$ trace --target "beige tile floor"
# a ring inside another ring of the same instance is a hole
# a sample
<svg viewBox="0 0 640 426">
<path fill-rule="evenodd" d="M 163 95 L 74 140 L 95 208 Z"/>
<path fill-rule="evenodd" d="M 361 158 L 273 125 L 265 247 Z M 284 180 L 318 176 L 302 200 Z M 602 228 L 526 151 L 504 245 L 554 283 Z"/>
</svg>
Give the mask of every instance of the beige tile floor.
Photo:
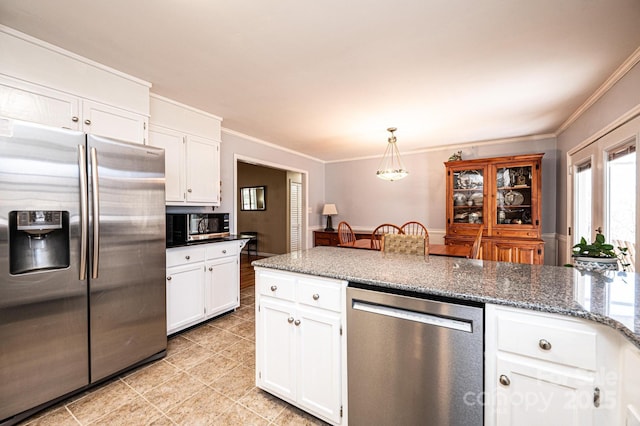
<svg viewBox="0 0 640 426">
<path fill-rule="evenodd" d="M 69 399 L 24 421 L 22 425 L 34 426 L 39 425 L 73 426 L 82 425 L 219 425 L 325 425 L 321 421 L 255 387 L 255 332 L 254 287 L 249 287 L 241 290 L 241 305 L 238 310 L 175 336 L 169 339 L 167 354 L 165 358 L 126 373 L 90 391 Z"/>
</svg>

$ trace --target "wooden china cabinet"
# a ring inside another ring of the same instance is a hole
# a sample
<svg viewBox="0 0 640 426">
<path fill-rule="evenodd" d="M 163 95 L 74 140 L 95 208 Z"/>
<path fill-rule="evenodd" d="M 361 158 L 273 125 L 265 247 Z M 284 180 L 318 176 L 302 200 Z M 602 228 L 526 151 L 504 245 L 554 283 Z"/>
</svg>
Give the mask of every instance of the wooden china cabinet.
<svg viewBox="0 0 640 426">
<path fill-rule="evenodd" d="M 445 162 L 447 187 L 446 196 L 446 206 L 447 224 L 445 239 L 445 244 L 471 246 L 479 226 L 483 227 L 481 259 L 532 264 L 544 264 L 544 243 L 541 237 L 541 162 L 543 154 L 524 155 Z"/>
</svg>

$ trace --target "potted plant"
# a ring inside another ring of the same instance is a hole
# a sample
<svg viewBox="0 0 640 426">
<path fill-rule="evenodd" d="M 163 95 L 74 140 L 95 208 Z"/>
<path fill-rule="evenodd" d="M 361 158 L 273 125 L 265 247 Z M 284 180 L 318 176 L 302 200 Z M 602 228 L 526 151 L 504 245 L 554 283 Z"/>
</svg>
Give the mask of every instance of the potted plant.
<svg viewBox="0 0 640 426">
<path fill-rule="evenodd" d="M 595 240 L 591 243 L 587 243 L 589 242 L 582 236 L 580 242 L 573 246 L 573 257 L 576 268 L 591 271 L 619 270 L 618 262 L 624 269 L 630 264 L 625 262 L 625 258 L 628 249 L 625 247 L 615 247 L 611 244 L 607 243 L 603 234 L 597 232 Z"/>
</svg>

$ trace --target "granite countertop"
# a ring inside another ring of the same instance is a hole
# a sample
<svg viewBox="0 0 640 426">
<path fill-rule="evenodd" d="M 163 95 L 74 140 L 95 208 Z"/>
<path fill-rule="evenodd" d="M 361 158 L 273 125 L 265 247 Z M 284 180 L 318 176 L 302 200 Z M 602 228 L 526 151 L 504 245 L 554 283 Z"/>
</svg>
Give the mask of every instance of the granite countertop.
<svg viewBox="0 0 640 426">
<path fill-rule="evenodd" d="M 172 248 L 205 244 L 224 242 L 232 241 L 249 240 L 250 238 L 249 236 L 238 234 L 240 235 L 231 234 L 231 235 L 224 237 L 217 238 L 204 240 L 192 241 L 183 243 L 169 244 L 168 242 L 166 248 Z"/>
<path fill-rule="evenodd" d="M 375 286 L 485 303 L 489 303 L 584 318 L 607 325 L 620 331 L 640 349 L 640 274 L 620 272 L 593 273 L 581 272 L 573 268 L 476 260 L 432 255 L 426 257 L 383 253 L 378 251 L 331 247 L 316 247 L 311 249 L 262 259 L 251 262 L 254 266 L 326 277 Z"/>
</svg>

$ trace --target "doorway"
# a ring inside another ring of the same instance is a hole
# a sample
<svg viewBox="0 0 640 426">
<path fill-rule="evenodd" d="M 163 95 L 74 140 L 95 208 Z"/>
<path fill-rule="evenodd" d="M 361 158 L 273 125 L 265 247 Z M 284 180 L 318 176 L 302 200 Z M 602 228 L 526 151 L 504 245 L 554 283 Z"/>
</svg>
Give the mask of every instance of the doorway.
<svg viewBox="0 0 640 426">
<path fill-rule="evenodd" d="M 617 247 L 627 247 L 629 254 L 625 260 L 630 264 L 627 271 L 637 271 L 639 266 L 635 251 L 640 242 L 637 210 L 640 204 L 640 200 L 637 195 L 640 179 L 637 168 L 638 160 L 638 137 L 640 133 L 640 116 L 632 120 L 612 131 L 589 145 L 569 154 L 568 163 L 571 203 L 569 211 L 569 218 L 571 239 L 569 249 L 583 237 L 590 242 L 594 240 L 596 232 L 604 234 L 607 241 Z"/>
<path fill-rule="evenodd" d="M 303 213 L 307 209 L 307 172 L 289 166 L 267 162 L 262 160 L 236 155 L 234 159 L 234 204 L 233 233 L 253 231 L 258 233 L 258 256 L 269 256 L 304 249 L 307 245 L 307 216 Z M 260 211 L 244 211 L 239 204 L 240 200 L 240 191 L 247 186 L 265 186 L 265 209 Z"/>
</svg>

